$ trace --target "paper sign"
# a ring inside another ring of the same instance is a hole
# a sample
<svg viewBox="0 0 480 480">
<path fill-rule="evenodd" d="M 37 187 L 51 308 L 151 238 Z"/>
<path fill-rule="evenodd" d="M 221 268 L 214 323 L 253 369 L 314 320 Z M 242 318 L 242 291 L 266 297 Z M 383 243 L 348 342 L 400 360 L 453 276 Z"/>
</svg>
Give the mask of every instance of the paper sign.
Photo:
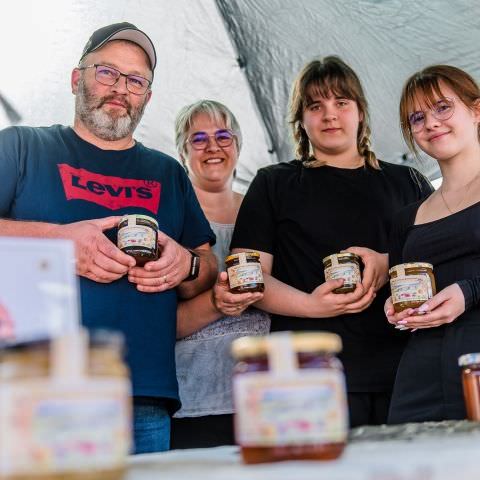
<svg viewBox="0 0 480 480">
<path fill-rule="evenodd" d="M 75 272 L 74 243 L 68 240 L 4 237 L 0 237 L 0 342 L 10 344 L 50 338 L 79 327 L 80 322 L 78 281 Z"/>
</svg>

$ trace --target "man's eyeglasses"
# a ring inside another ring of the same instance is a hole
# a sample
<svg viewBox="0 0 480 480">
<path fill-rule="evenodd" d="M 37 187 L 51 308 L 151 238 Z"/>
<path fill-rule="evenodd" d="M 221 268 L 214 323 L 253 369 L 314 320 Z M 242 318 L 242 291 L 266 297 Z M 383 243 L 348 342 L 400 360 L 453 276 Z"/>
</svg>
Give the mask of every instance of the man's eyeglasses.
<svg viewBox="0 0 480 480">
<path fill-rule="evenodd" d="M 430 111 L 433 117 L 439 121 L 443 121 L 447 120 L 453 116 L 454 110 L 454 100 L 446 97 L 439 100 L 431 107 Z M 408 119 L 411 129 L 413 133 L 418 133 L 424 128 L 426 116 L 426 111 L 416 111 L 408 114 Z"/>
<path fill-rule="evenodd" d="M 104 85 L 111 86 L 115 85 L 122 76 L 126 78 L 126 87 L 129 92 L 138 95 L 145 94 L 149 88 L 152 82 L 145 78 L 137 75 L 127 74 L 121 72 L 113 67 L 96 64 L 86 66 L 77 68 L 80 70 L 84 70 L 90 68 L 95 68 L 95 80 Z"/>
<path fill-rule="evenodd" d="M 192 146 L 196 150 L 204 150 L 208 145 L 211 137 L 215 138 L 216 143 L 220 147 L 227 147 L 231 145 L 235 136 L 234 133 L 227 129 L 221 129 L 212 134 L 208 134 L 205 132 L 196 132 L 190 135 L 188 141 Z"/>
</svg>

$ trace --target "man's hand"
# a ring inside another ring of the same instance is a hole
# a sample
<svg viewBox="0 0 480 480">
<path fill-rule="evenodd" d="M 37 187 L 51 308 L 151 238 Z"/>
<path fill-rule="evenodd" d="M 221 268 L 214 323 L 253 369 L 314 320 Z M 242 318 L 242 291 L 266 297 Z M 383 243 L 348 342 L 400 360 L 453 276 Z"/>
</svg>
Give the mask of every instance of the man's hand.
<svg viewBox="0 0 480 480">
<path fill-rule="evenodd" d="M 100 283 L 110 283 L 124 276 L 135 264 L 135 259 L 124 253 L 104 235 L 104 231 L 117 226 L 121 217 L 117 216 L 88 220 L 62 225 L 55 225 L 50 232 L 52 237 L 64 238 L 73 240 L 75 244 L 76 260 L 76 270 L 78 275 L 85 277 Z"/>
<path fill-rule="evenodd" d="M 237 294 L 229 292 L 228 276 L 226 272 L 220 272 L 217 281 L 212 290 L 212 302 L 216 310 L 225 315 L 233 316 L 240 315 L 247 307 L 263 298 L 263 293 L 259 292 L 252 292 Z"/>
<path fill-rule="evenodd" d="M 190 252 L 164 233 L 159 231 L 158 234 L 158 243 L 160 252 L 160 258 L 155 261 L 147 262 L 143 268 L 139 267 L 135 267 L 130 269 L 128 278 L 131 282 L 136 284 L 139 291 L 151 293 L 156 292 L 161 292 L 176 287 L 189 275 L 191 262 L 191 256 Z"/>
<path fill-rule="evenodd" d="M 325 318 L 332 317 L 344 314 L 356 313 L 365 310 L 373 301 L 376 296 L 373 285 L 367 291 L 360 283 L 356 285 L 354 292 L 343 294 L 334 293 L 333 290 L 342 286 L 344 281 L 342 278 L 337 280 L 329 280 L 317 287 L 308 297 L 309 305 L 309 317 L 314 318 Z"/>
<path fill-rule="evenodd" d="M 344 251 L 353 253 L 359 256 L 364 264 L 364 268 L 362 276 L 362 284 L 366 292 L 373 286 L 375 292 L 379 290 L 382 286 L 386 284 L 388 280 L 388 254 L 379 253 L 371 249 L 363 247 L 350 247 Z"/>
</svg>

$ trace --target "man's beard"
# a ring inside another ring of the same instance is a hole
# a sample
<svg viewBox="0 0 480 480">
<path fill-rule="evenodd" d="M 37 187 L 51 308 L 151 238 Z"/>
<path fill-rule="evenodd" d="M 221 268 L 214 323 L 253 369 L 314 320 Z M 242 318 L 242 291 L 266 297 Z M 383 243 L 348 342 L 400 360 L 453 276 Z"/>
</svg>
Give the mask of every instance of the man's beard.
<svg viewBox="0 0 480 480">
<path fill-rule="evenodd" d="M 78 85 L 75 104 L 76 115 L 83 123 L 91 133 L 104 140 L 113 141 L 122 139 L 132 134 L 140 121 L 143 115 L 146 104 L 146 95 L 144 102 L 140 105 L 134 108 L 123 96 L 115 95 L 111 95 L 103 97 L 99 97 L 90 92 L 87 87 L 83 78 L 81 78 Z M 104 111 L 101 107 L 107 102 L 114 100 L 121 102 L 126 107 L 126 113 L 122 116 L 112 113 Z"/>
</svg>

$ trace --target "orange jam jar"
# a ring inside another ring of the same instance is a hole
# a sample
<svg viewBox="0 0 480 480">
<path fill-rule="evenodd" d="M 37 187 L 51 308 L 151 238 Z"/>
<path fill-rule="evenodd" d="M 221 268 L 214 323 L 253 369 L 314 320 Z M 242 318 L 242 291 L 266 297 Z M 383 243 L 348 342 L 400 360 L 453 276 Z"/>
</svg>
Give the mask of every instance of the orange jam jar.
<svg viewBox="0 0 480 480">
<path fill-rule="evenodd" d="M 480 353 L 471 353 L 460 356 L 458 362 L 460 367 L 462 367 L 462 380 L 465 403 L 468 419 L 474 421 L 480 421 Z"/>
<path fill-rule="evenodd" d="M 129 371 L 122 358 L 123 338 L 118 334 L 111 332 L 98 332 L 89 339 L 79 332 L 71 336 L 61 337 L 48 341 L 19 345 L 0 350 L 0 474 L 0 479 L 11 480 L 118 480 L 124 478 L 131 441 L 131 416 Z"/>
<path fill-rule="evenodd" d="M 331 460 L 340 456 L 346 444 L 348 428 L 348 418 L 345 382 L 342 364 L 336 356 L 341 349 L 341 340 L 339 336 L 329 333 L 304 333 L 278 332 L 268 336 L 246 337 L 235 340 L 232 345 L 232 353 L 237 361 L 234 371 L 233 386 L 235 413 L 235 438 L 241 449 L 243 460 L 248 464 L 288 460 Z"/>
<path fill-rule="evenodd" d="M 228 279 L 230 291 L 232 293 L 264 292 L 264 283 L 262 269 L 260 261 L 260 253 L 252 251 L 250 252 L 245 252 L 229 255 L 225 260 L 226 270 L 228 275 Z"/>
<path fill-rule="evenodd" d="M 344 253 L 333 254 L 324 258 L 323 262 L 325 273 L 325 281 L 343 279 L 345 283 L 340 287 L 332 291 L 335 293 L 349 293 L 354 291 L 356 287 L 356 284 L 361 282 L 361 260 L 359 256 L 355 254 L 346 252 Z"/>
<path fill-rule="evenodd" d="M 389 269 L 390 281 L 390 285 L 394 309 L 397 313 L 409 308 L 417 308 L 431 298 L 436 294 L 436 286 L 433 271 L 433 267 L 430 263 L 412 262 L 397 265 Z"/>
</svg>

